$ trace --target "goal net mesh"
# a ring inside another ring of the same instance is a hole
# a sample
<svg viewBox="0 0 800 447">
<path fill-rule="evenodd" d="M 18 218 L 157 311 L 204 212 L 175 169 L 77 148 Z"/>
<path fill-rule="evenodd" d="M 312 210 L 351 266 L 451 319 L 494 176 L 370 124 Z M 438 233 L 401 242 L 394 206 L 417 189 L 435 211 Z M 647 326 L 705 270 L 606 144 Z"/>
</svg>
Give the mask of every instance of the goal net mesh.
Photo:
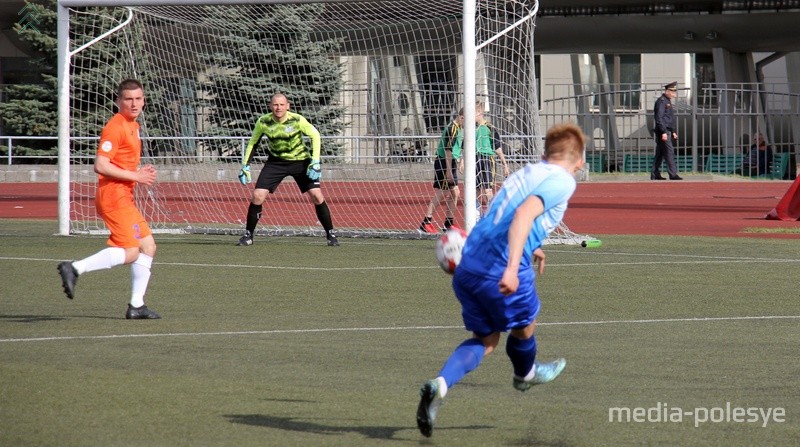
<svg viewBox="0 0 800 447">
<path fill-rule="evenodd" d="M 462 3 L 442 0 L 332 1 L 313 3 L 250 3 L 239 5 L 203 5 L 70 8 L 70 99 L 71 141 L 70 228 L 71 233 L 102 232 L 106 230 L 94 207 L 96 180 L 92 164 L 101 128 L 114 112 L 114 90 L 123 78 L 137 78 L 145 85 L 147 104 L 140 119 L 144 161 L 158 168 L 158 182 L 152 187 L 137 186 L 136 201 L 155 231 L 241 233 L 254 183 L 243 187 L 237 180 L 242 154 L 258 117 L 269 112 L 269 100 L 276 91 L 287 94 L 292 110 L 305 116 L 322 133 L 322 188 L 340 236 L 427 237 L 417 231 L 433 193 L 433 160 L 441 132 L 463 105 Z M 475 16 L 477 55 L 475 62 L 476 100 L 484 103 L 484 115 L 498 132 L 512 171 L 539 159 L 543 148 L 539 125 L 534 52 L 535 1 L 478 0 Z M 257 234 L 321 235 L 313 206 L 289 176 L 266 201 Z M 548 243 L 579 243 L 583 238 L 562 225 Z M 254 181 L 266 158 L 266 141 L 256 147 L 251 164 Z M 433 222 L 441 227 L 445 206 L 439 206 Z M 502 169 L 494 173 L 497 187 L 503 183 Z M 463 224 L 463 211 L 455 219 Z"/>
</svg>

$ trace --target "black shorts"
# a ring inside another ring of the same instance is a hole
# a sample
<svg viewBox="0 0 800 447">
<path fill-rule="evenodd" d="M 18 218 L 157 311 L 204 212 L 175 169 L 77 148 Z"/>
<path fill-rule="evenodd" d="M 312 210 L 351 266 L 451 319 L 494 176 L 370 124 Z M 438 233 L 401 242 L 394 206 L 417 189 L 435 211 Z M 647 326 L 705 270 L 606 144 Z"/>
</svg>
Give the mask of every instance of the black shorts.
<svg viewBox="0 0 800 447">
<path fill-rule="evenodd" d="M 446 159 L 437 157 L 434 161 L 434 176 L 433 189 L 450 190 L 458 184 L 458 163 L 456 159 L 451 160 L 451 169 L 453 182 L 447 182 L 445 173 L 446 169 Z"/>
<path fill-rule="evenodd" d="M 490 155 L 482 154 L 477 154 L 476 158 L 476 187 L 486 189 L 494 187 L 494 181 L 495 157 Z"/>
<path fill-rule="evenodd" d="M 257 189 L 267 189 L 270 193 L 274 193 L 284 178 L 288 176 L 292 176 L 300 190 L 303 193 L 315 188 L 320 188 L 320 180 L 314 181 L 307 176 L 307 169 L 311 161 L 310 159 L 295 161 L 288 161 L 277 159 L 270 157 L 264 165 L 258 177 L 255 187 Z"/>
</svg>

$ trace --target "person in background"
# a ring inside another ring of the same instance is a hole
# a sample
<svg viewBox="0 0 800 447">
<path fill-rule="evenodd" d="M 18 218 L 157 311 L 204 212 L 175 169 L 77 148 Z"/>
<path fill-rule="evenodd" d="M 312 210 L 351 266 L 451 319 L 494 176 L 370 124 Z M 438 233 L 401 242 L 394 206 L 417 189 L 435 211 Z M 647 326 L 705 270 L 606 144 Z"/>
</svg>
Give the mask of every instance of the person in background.
<svg viewBox="0 0 800 447">
<path fill-rule="evenodd" d="M 654 119 L 655 123 L 654 136 L 656 144 L 652 170 L 650 177 L 651 180 L 667 180 L 660 174 L 660 168 L 662 161 L 666 162 L 670 180 L 682 180 L 677 171 L 673 142 L 677 140 L 678 136 L 676 129 L 676 122 L 674 114 L 674 106 L 672 102 L 677 96 L 677 82 L 672 82 L 664 86 L 664 93 L 656 100 L 654 108 Z"/>
<path fill-rule="evenodd" d="M 458 185 L 458 171 L 463 172 L 463 163 L 461 155 L 463 135 L 464 111 L 462 107 L 458 114 L 444 130 L 440 138 L 434 161 L 434 178 L 433 185 L 434 193 L 427 208 L 426 213 L 419 227 L 419 232 L 434 234 L 441 232 L 433 223 L 433 215 L 436 208 L 446 198 L 446 212 L 443 231 L 455 226 L 455 213 L 460 192 Z"/>
<path fill-rule="evenodd" d="M 773 160 L 773 152 L 771 147 L 767 145 L 763 134 L 758 133 L 754 136 L 752 145 L 750 148 L 748 155 L 744 160 L 741 168 L 736 171 L 737 174 L 747 176 L 760 176 L 768 173 Z"/>
<path fill-rule="evenodd" d="M 483 116 L 483 104 L 479 103 L 476 109 L 476 214 L 477 218 L 483 217 L 494 195 L 495 189 L 494 173 L 496 166 L 496 159 L 500 159 L 503 169 L 503 177 L 508 177 L 510 171 L 503 151 L 503 147 L 497 131 Z"/>
</svg>

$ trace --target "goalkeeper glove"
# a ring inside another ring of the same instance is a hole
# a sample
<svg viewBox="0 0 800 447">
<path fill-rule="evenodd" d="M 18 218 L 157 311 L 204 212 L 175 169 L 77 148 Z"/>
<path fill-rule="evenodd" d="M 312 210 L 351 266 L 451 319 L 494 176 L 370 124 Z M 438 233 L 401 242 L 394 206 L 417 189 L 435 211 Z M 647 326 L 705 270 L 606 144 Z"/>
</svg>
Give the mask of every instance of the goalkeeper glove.
<svg viewBox="0 0 800 447">
<path fill-rule="evenodd" d="M 239 180 L 242 185 L 246 185 L 251 182 L 251 176 L 250 169 L 249 165 L 242 165 L 241 171 L 238 175 Z"/>
<path fill-rule="evenodd" d="M 307 171 L 307 175 L 312 181 L 316 181 L 320 180 L 321 176 L 321 169 L 319 160 L 312 159 L 308 167 Z"/>
</svg>

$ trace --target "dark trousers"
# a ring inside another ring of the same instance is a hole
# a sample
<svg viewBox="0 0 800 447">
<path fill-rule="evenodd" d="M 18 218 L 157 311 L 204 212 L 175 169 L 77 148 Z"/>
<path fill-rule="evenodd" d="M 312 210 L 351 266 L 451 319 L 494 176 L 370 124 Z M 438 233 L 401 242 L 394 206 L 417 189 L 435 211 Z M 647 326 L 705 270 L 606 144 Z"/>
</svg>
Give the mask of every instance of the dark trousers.
<svg viewBox="0 0 800 447">
<path fill-rule="evenodd" d="M 671 138 L 668 138 L 666 142 L 661 140 L 660 137 L 656 137 L 655 141 L 656 141 L 655 153 L 652 171 L 651 172 L 651 178 L 661 177 L 660 168 L 662 161 L 666 161 L 668 173 L 670 178 L 678 176 L 677 167 L 675 161 L 675 157 L 673 143 Z"/>
</svg>

